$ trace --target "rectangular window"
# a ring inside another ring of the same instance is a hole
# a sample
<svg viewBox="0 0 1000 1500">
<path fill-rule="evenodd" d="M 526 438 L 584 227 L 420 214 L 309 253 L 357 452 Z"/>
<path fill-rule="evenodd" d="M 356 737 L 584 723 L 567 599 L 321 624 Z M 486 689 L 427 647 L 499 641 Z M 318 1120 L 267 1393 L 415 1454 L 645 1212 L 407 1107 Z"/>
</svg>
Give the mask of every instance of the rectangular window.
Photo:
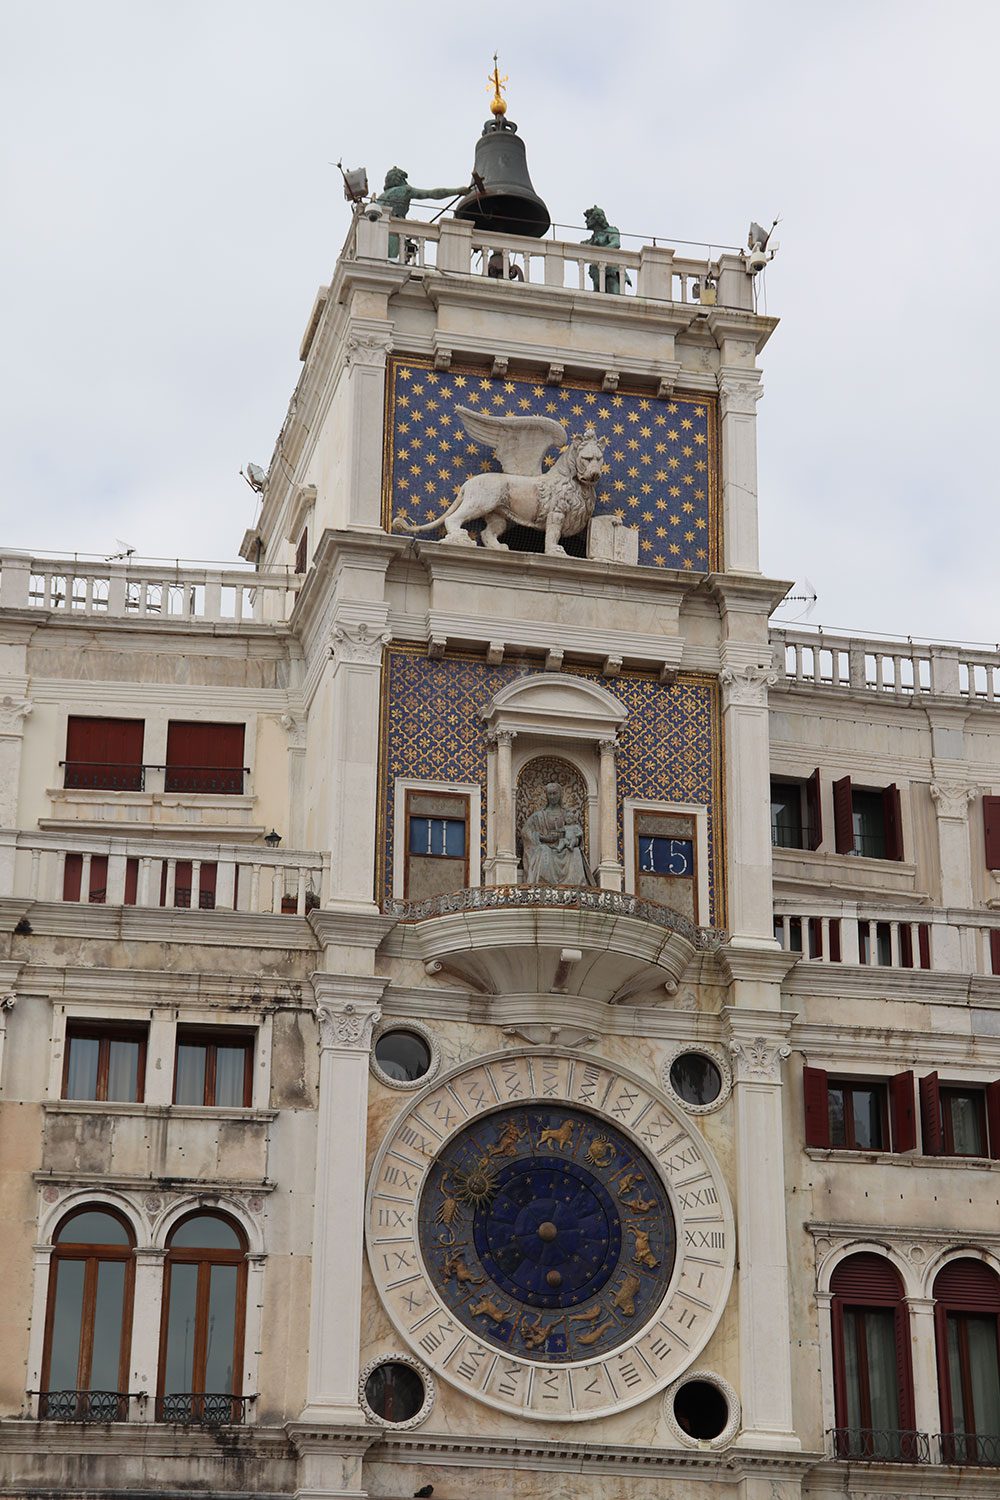
<svg viewBox="0 0 1000 1500">
<path fill-rule="evenodd" d="M 119 791 L 141 791 L 144 784 L 143 756 L 144 720 L 70 716 L 67 722 L 66 758 L 64 762 L 64 784 L 65 788 Z"/>
<path fill-rule="evenodd" d="M 988 869 L 1000 869 L 1000 796 L 983 795 L 983 808 L 985 851 L 985 861 Z"/>
<path fill-rule="evenodd" d="M 822 829 L 819 793 L 819 769 L 805 782 L 782 779 L 771 779 L 770 788 L 772 846 L 781 848 L 817 850 L 822 842 Z"/>
<path fill-rule="evenodd" d="M 299 538 L 296 550 L 294 569 L 296 573 L 305 574 L 308 569 L 308 528 L 304 528 Z"/>
<path fill-rule="evenodd" d="M 168 724 L 164 788 L 166 792 L 186 793 L 242 794 L 244 787 L 244 747 L 245 725 L 173 721 Z"/>
<path fill-rule="evenodd" d="M 470 831 L 469 830 L 470 804 L 468 795 L 428 789 L 406 791 L 405 801 L 404 900 L 417 901 L 463 889 L 468 885 Z"/>
<path fill-rule="evenodd" d="M 1000 1081 L 982 1085 L 961 1085 L 941 1083 L 936 1072 L 920 1079 L 919 1087 L 924 1151 L 928 1154 L 1000 1159 Z"/>
<path fill-rule="evenodd" d="M 835 846 L 838 853 L 899 861 L 903 860 L 900 793 L 895 783 L 881 790 L 854 788 L 849 776 L 833 782 L 835 822 Z"/>
<path fill-rule="evenodd" d="M 216 1107 L 251 1107 L 252 1101 L 253 1034 L 231 1031 L 208 1031 L 197 1028 L 178 1028 L 174 1093 L 174 1104 Z"/>
<path fill-rule="evenodd" d="M 891 1077 L 874 1080 L 850 1077 L 829 1077 L 825 1070 L 806 1066 L 803 1070 L 803 1091 L 805 1110 L 805 1143 L 809 1148 L 905 1152 L 915 1148 L 914 1074 L 909 1070 Z"/>
<path fill-rule="evenodd" d="M 200 865 L 197 896 L 193 890 L 193 861 L 177 861 L 175 865 L 173 907 L 182 909 L 194 907 L 204 910 L 213 910 L 215 906 L 217 871 L 217 864 L 213 862 L 204 862 Z M 167 902 L 168 865 L 166 859 L 161 864 L 160 905 L 165 906 Z"/>
<path fill-rule="evenodd" d="M 117 1027 L 71 1022 L 67 1028 L 63 1071 L 62 1094 L 63 1099 L 120 1102 L 141 1102 L 143 1098 L 146 1051 L 146 1029 L 139 1027 Z"/>
<path fill-rule="evenodd" d="M 828 1086 L 828 1103 L 830 1123 L 830 1144 L 832 1148 L 880 1151 L 886 1148 L 889 1139 L 888 1125 L 887 1092 L 885 1084 L 841 1081 L 830 1079 Z"/>
</svg>

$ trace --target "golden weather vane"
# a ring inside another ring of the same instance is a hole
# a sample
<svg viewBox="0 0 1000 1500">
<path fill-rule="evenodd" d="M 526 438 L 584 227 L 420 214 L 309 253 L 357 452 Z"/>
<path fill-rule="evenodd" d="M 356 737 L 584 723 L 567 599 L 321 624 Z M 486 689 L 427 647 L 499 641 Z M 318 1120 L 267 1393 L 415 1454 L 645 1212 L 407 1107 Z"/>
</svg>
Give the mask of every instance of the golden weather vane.
<svg viewBox="0 0 1000 1500">
<path fill-rule="evenodd" d="M 501 79 L 498 66 L 498 57 L 496 52 L 493 57 L 494 63 L 494 69 L 488 77 L 488 81 L 493 91 L 494 96 L 490 106 L 492 114 L 497 117 L 501 117 L 506 113 L 507 105 L 502 95 L 508 81 L 508 76 L 504 75 Z"/>
</svg>

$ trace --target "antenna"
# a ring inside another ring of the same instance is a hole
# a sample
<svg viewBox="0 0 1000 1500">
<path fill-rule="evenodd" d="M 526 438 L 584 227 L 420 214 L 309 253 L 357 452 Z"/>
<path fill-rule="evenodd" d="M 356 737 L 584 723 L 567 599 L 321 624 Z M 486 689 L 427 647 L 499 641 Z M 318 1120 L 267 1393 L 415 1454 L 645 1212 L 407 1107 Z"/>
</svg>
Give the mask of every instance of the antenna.
<svg viewBox="0 0 1000 1500">
<path fill-rule="evenodd" d="M 254 492 L 259 495 L 263 493 L 268 481 L 268 473 L 256 463 L 248 462 L 244 468 L 239 471 L 240 475 Z"/>
<path fill-rule="evenodd" d="M 122 539 L 116 537 L 116 541 L 122 550 L 105 558 L 105 562 L 127 560 L 137 551 L 135 547 Z"/>
<path fill-rule="evenodd" d="M 356 205 L 360 203 L 367 197 L 369 190 L 366 168 L 347 169 L 343 167 L 342 160 L 338 160 L 336 165 L 341 172 L 344 184 L 344 195 L 346 200 Z"/>
<path fill-rule="evenodd" d="M 790 603 L 801 603 L 805 605 L 804 610 L 790 620 L 776 623 L 804 623 L 810 619 L 818 601 L 818 594 L 810 580 L 804 575 L 801 584 L 792 586 L 800 588 L 801 592 L 793 594 L 786 594 L 779 607 L 781 608 Z"/>
</svg>

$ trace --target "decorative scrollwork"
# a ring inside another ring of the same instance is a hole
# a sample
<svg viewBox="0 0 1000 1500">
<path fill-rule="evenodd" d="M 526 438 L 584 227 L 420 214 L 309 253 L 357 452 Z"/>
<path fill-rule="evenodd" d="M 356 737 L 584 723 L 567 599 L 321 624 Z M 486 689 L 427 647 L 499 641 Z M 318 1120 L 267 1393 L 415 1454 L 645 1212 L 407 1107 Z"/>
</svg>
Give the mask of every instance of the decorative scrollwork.
<svg viewBox="0 0 1000 1500">
<path fill-rule="evenodd" d="M 415 903 L 394 900 L 387 909 L 401 921 L 410 922 L 467 911 L 538 907 L 588 911 L 632 917 L 678 933 L 698 948 L 711 950 L 719 945 L 721 935 L 717 929 L 698 928 L 682 915 L 656 903 L 614 891 L 571 887 L 524 886 L 470 887 Z"/>
<path fill-rule="evenodd" d="M 387 629 L 374 628 L 365 621 L 349 627 L 341 624 L 334 625 L 330 641 L 331 655 L 338 664 L 344 662 L 369 666 L 378 666 L 381 662 L 382 648 L 392 640 L 391 632 Z"/>
<path fill-rule="evenodd" d="M 763 664 L 749 664 L 741 668 L 723 667 L 719 675 L 726 703 L 744 706 L 766 707 L 768 689 L 777 683 L 778 675 L 772 666 Z"/>
<path fill-rule="evenodd" d="M 729 1049 L 733 1058 L 737 1082 L 748 1081 L 759 1081 L 776 1082 L 780 1080 L 781 1063 L 790 1056 L 791 1048 L 787 1043 L 771 1038 L 758 1036 L 753 1038 L 736 1038 L 730 1041 Z"/>
<path fill-rule="evenodd" d="M 377 1007 L 360 1006 L 350 1001 L 338 1006 L 325 1004 L 318 1007 L 317 1013 L 319 1022 L 321 1047 L 365 1051 L 369 1050 L 373 1028 L 381 1018 L 381 1010 Z"/>
</svg>

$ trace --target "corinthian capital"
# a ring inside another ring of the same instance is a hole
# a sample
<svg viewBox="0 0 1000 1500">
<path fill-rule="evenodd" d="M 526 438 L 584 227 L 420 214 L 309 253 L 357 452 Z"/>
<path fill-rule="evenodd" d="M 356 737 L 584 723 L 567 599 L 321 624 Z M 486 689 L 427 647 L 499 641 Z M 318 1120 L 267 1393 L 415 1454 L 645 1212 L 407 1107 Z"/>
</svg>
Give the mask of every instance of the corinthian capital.
<svg viewBox="0 0 1000 1500">
<path fill-rule="evenodd" d="M 372 1031 L 381 1018 L 381 1010 L 376 1006 L 370 1006 L 349 1001 L 341 1002 L 333 1001 L 320 1004 L 317 1009 L 321 1048 L 328 1049 L 368 1052 L 370 1048 Z"/>
<path fill-rule="evenodd" d="M 391 337 L 385 333 L 371 330 L 355 329 L 348 334 L 345 347 L 345 362 L 349 365 L 359 365 L 375 368 L 384 368 L 388 353 L 391 348 Z"/>
<path fill-rule="evenodd" d="M 30 700 L 9 695 L 5 695 L 0 702 L 0 735 L 21 737 L 24 727 L 23 720 L 32 713 L 33 706 Z"/>
<path fill-rule="evenodd" d="M 938 817 L 948 819 L 965 819 L 967 815 L 968 805 L 978 794 L 978 788 L 961 783 L 930 782 L 930 794 L 935 803 Z"/>
<path fill-rule="evenodd" d="M 755 413 L 756 404 L 764 391 L 759 380 L 723 375 L 719 380 L 721 415 L 725 417 L 731 414 L 751 416 Z"/>
<path fill-rule="evenodd" d="M 391 632 L 386 628 L 374 627 L 365 622 L 335 625 L 331 634 L 330 643 L 331 654 L 337 663 L 345 662 L 377 667 L 381 662 L 382 648 L 392 640 Z"/>
<path fill-rule="evenodd" d="M 725 705 L 734 704 L 757 707 L 766 707 L 768 689 L 777 683 L 778 675 L 770 665 L 758 664 L 735 668 L 726 666 L 719 672 L 719 679 L 722 686 Z"/>
<path fill-rule="evenodd" d="M 735 1079 L 738 1083 L 748 1081 L 776 1083 L 780 1081 L 782 1061 L 789 1056 L 791 1050 L 788 1044 L 780 1040 L 759 1035 L 754 1037 L 736 1037 L 729 1042 L 729 1049 L 733 1059 Z"/>
</svg>

